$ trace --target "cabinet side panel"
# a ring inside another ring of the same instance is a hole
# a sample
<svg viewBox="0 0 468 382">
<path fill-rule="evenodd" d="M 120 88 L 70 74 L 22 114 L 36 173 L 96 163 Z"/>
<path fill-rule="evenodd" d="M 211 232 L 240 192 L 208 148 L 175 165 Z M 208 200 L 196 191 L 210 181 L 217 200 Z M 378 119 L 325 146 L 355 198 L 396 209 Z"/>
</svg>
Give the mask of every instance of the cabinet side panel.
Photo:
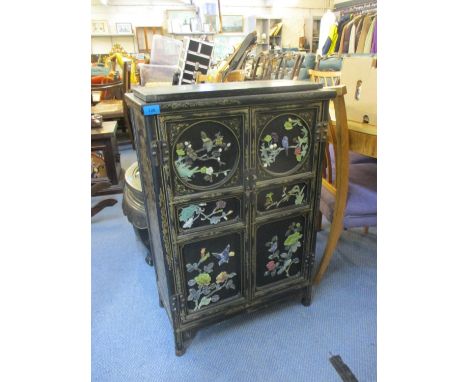
<svg viewBox="0 0 468 382">
<path fill-rule="evenodd" d="M 161 229 L 165 226 L 162 217 L 162 212 L 165 213 L 165 202 L 161 204 L 160 195 L 154 191 L 159 189 L 159 178 L 153 173 L 152 169 L 156 168 L 156 173 L 159 169 L 152 164 L 150 151 L 151 142 L 151 138 L 148 133 L 149 126 L 145 126 L 145 120 L 141 113 L 132 108 L 131 113 L 132 124 L 134 129 L 138 160 L 142 189 L 144 196 L 147 221 L 150 233 L 150 241 L 152 253 L 154 259 L 158 290 L 160 298 L 170 317 L 172 318 L 170 299 L 172 285 L 167 278 L 166 274 L 171 274 L 166 259 L 165 261 L 167 249 L 162 241 L 163 233 Z"/>
</svg>

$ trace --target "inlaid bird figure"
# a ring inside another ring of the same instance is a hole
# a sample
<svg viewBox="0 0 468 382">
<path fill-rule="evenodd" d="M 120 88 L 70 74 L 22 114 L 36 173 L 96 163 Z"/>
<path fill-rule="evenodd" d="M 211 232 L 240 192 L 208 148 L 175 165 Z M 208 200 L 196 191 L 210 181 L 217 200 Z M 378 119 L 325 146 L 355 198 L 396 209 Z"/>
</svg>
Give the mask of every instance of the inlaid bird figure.
<svg viewBox="0 0 468 382">
<path fill-rule="evenodd" d="M 288 136 L 283 136 L 282 141 L 282 145 L 286 152 L 286 155 L 288 155 L 289 141 Z"/>
<path fill-rule="evenodd" d="M 272 253 L 274 253 L 277 249 L 278 247 L 277 236 L 276 236 L 272 239 L 271 246 L 268 251 Z M 276 241 L 275 239 L 276 237 Z"/>
<path fill-rule="evenodd" d="M 213 253 L 213 254 L 219 261 L 218 260 L 218 265 L 220 266 L 224 263 L 228 263 L 229 261 L 229 257 L 235 255 L 234 252 L 230 252 L 230 244 L 227 244 L 227 245 L 224 250 L 220 253 Z"/>
</svg>

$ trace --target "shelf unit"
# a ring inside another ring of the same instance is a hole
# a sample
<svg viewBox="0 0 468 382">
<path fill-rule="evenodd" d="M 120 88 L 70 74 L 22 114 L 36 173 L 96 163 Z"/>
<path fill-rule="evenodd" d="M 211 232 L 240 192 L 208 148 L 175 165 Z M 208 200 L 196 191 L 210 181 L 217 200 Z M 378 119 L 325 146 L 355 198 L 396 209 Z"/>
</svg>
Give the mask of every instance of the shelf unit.
<svg viewBox="0 0 468 382">
<path fill-rule="evenodd" d="M 278 46 L 282 47 L 281 40 L 282 29 L 277 36 L 270 36 L 270 30 L 283 20 L 282 19 L 268 18 L 256 18 L 257 43 L 257 53 L 264 51 L 273 49 L 274 46 Z M 265 38 L 263 41 L 262 36 L 265 33 Z"/>
<path fill-rule="evenodd" d="M 125 37 L 132 37 L 135 35 L 132 33 L 130 34 L 92 34 L 91 37 Z"/>
</svg>

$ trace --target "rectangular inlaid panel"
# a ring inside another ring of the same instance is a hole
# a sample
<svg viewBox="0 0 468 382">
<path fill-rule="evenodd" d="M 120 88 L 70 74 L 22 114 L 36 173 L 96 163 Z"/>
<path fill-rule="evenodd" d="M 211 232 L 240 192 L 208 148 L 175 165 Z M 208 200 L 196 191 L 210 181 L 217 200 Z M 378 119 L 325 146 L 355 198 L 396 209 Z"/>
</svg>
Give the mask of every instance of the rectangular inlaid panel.
<svg viewBox="0 0 468 382">
<path fill-rule="evenodd" d="M 201 228 L 216 228 L 223 225 L 236 222 L 241 219 L 242 210 L 241 207 L 242 205 L 240 197 L 220 197 L 214 200 L 194 201 L 188 204 L 184 204 L 176 207 L 179 232 L 187 232 L 194 229 Z"/>
<path fill-rule="evenodd" d="M 189 313 L 198 311 L 232 298 L 236 296 L 240 296 L 242 288 L 241 281 L 242 279 L 241 274 L 243 250 L 243 242 L 241 233 L 234 233 L 213 238 L 205 239 L 198 241 L 185 244 L 182 249 L 182 256 L 184 266 L 187 308 Z"/>
<path fill-rule="evenodd" d="M 306 182 L 298 182 L 285 185 L 280 185 L 268 187 L 258 192 L 257 201 L 257 211 L 262 212 L 273 212 L 279 209 L 288 207 L 301 206 L 308 204 L 309 200 L 308 196 L 309 190 L 308 186 Z"/>
<path fill-rule="evenodd" d="M 304 248 L 304 241 L 306 236 L 304 231 L 306 222 L 304 216 L 297 216 L 264 224 L 258 227 L 256 234 L 256 285 L 260 287 L 300 275 L 302 268 L 302 260 Z"/>
</svg>

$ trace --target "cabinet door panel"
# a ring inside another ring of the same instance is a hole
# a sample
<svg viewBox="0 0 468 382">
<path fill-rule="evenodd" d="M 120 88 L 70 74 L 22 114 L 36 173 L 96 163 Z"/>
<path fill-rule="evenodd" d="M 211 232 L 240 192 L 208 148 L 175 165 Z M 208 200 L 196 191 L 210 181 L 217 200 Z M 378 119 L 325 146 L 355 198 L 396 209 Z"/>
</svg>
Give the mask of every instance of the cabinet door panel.
<svg viewBox="0 0 468 382">
<path fill-rule="evenodd" d="M 167 160 L 170 165 L 166 168 L 169 172 L 168 177 L 172 182 L 175 195 L 187 195 L 195 193 L 243 185 L 246 149 L 248 142 L 245 133 L 248 126 L 247 110 L 232 110 L 227 111 L 196 113 L 160 117 L 160 121 L 164 126 L 164 130 L 169 149 Z"/>
<path fill-rule="evenodd" d="M 270 284 L 288 280 L 296 278 L 299 282 L 300 276 L 304 274 L 303 269 L 303 262 L 304 252 L 307 248 L 307 236 L 306 218 L 302 215 L 274 221 L 259 225 L 256 230 L 256 256 L 255 260 L 256 266 L 256 287 L 264 287 Z"/>
<path fill-rule="evenodd" d="M 236 223 L 243 218 L 242 196 L 229 198 L 227 197 L 222 197 L 210 200 L 196 201 L 186 204 L 176 206 L 179 232 L 187 232 L 203 228 L 213 229 L 228 224 Z"/>
<path fill-rule="evenodd" d="M 298 182 L 284 185 L 279 185 L 258 190 L 257 197 L 257 211 L 261 213 L 266 213 L 275 212 L 282 209 L 307 205 L 309 202 L 309 191 L 308 182 Z"/>
<path fill-rule="evenodd" d="M 318 104 L 293 105 L 265 108 L 253 108 L 253 145 L 255 149 L 255 153 L 252 158 L 252 162 L 256 164 L 257 177 L 259 181 L 302 173 L 309 173 L 312 169 L 312 158 L 310 154 L 314 148 L 315 128 L 322 105 Z"/>
<path fill-rule="evenodd" d="M 243 233 L 239 232 L 207 238 L 183 244 L 180 251 L 182 257 L 186 305 L 188 315 L 207 309 L 212 308 L 222 303 L 239 302 L 245 294 L 244 287 L 244 258 L 245 254 Z"/>
</svg>

